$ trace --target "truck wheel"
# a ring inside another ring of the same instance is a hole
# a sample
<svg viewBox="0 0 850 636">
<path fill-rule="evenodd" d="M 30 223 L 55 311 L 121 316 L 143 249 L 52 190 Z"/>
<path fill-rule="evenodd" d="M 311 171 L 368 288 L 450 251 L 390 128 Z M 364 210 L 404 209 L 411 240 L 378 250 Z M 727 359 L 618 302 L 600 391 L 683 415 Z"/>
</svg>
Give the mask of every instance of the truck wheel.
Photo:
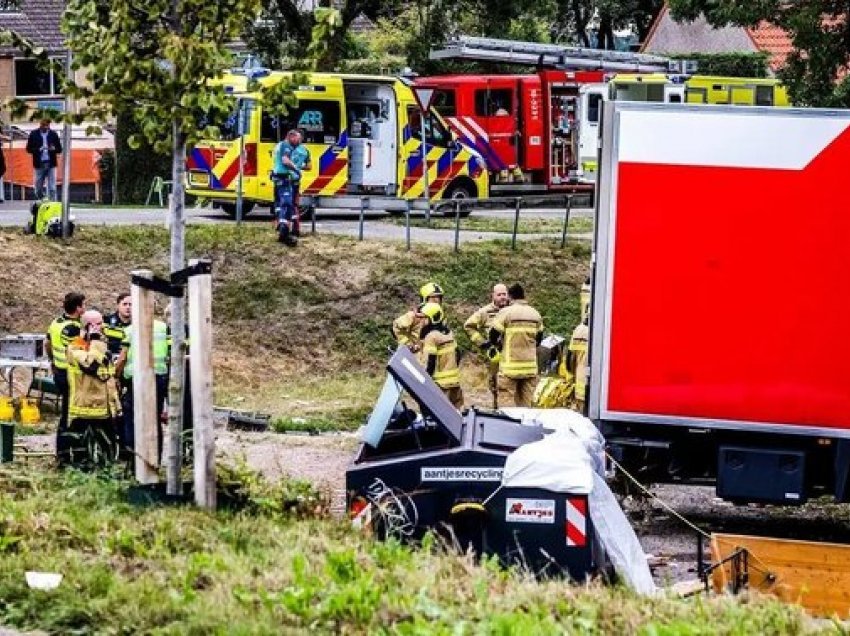
<svg viewBox="0 0 850 636">
<path fill-rule="evenodd" d="M 474 184 L 461 180 L 457 180 L 449 185 L 442 197 L 446 200 L 461 201 L 476 198 L 477 194 L 477 190 Z M 461 205 L 460 212 L 460 216 L 465 218 L 469 216 L 472 210 L 471 205 Z M 454 216 L 454 207 L 446 209 L 445 216 Z"/>
<path fill-rule="evenodd" d="M 218 207 L 229 216 L 233 219 L 236 219 L 237 213 L 237 207 L 235 203 L 218 203 Z M 243 201 L 242 212 L 243 218 L 247 217 L 253 209 L 255 205 L 255 202 Z"/>
</svg>

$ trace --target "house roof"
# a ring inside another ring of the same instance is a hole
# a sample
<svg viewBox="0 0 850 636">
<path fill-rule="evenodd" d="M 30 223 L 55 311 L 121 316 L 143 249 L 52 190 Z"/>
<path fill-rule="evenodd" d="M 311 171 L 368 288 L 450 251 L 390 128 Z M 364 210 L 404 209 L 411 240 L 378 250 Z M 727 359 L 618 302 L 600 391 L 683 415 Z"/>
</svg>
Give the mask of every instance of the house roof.
<svg viewBox="0 0 850 636">
<path fill-rule="evenodd" d="M 768 63 L 773 72 L 780 69 L 784 64 L 788 56 L 794 49 L 792 41 L 788 33 L 779 27 L 766 22 L 762 22 L 754 28 L 747 28 L 746 31 L 759 51 L 769 54 Z"/>
<path fill-rule="evenodd" d="M 772 71 L 779 70 L 793 49 L 793 45 L 790 36 L 782 28 L 763 21 L 755 27 L 742 27 L 738 26 L 712 27 L 702 15 L 691 22 L 675 22 L 670 14 L 668 3 L 665 2 L 641 47 L 641 52 L 662 54 L 715 53 L 739 52 L 744 53 L 765 52 L 768 56 L 768 63 Z"/>
<path fill-rule="evenodd" d="M 14 31 L 50 52 L 61 52 L 65 50 L 63 34 L 60 29 L 61 20 L 65 7 L 65 0 L 20 0 L 19 9 L 15 11 L 0 11 L 0 26 Z M 16 47 L 0 47 L 0 55 L 7 56 L 21 53 Z"/>
</svg>

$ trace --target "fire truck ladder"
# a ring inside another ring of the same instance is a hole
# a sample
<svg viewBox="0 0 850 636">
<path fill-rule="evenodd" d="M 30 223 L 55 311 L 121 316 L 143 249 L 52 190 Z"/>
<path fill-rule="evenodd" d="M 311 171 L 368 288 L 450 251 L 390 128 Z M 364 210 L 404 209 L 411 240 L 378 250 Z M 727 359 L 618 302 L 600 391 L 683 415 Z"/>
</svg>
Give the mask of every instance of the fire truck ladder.
<svg viewBox="0 0 850 636">
<path fill-rule="evenodd" d="M 682 72 L 682 61 L 654 55 L 576 47 L 560 45 L 467 36 L 454 36 L 441 48 L 431 50 L 429 59 L 461 59 L 548 67 L 562 69 L 574 69 L 645 73 L 654 72 Z"/>
</svg>

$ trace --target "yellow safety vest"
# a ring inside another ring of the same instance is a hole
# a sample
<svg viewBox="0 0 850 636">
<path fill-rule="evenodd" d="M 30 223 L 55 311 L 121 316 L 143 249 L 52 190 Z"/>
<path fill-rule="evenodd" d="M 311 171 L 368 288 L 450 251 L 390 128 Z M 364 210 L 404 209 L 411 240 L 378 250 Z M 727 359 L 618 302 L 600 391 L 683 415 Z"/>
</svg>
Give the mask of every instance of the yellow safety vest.
<svg viewBox="0 0 850 636">
<path fill-rule="evenodd" d="M 457 364 L 457 345 L 452 332 L 444 333 L 437 331 L 431 331 L 425 337 L 422 342 L 423 347 L 422 352 L 426 365 L 428 356 L 432 355 L 436 356 L 436 366 L 432 377 L 436 384 L 443 389 L 453 388 L 460 386 L 460 373 Z"/>
<path fill-rule="evenodd" d="M 66 350 L 72 339 L 62 333 L 68 325 L 76 326 L 79 331 L 81 326 L 79 320 L 71 318 L 63 314 L 63 315 L 53 320 L 49 326 L 48 331 L 48 335 L 52 351 L 53 363 L 56 368 L 64 370 L 68 369 L 68 362 L 66 356 Z"/>
<path fill-rule="evenodd" d="M 165 375 L 168 371 L 168 360 L 171 341 L 166 324 L 160 320 L 155 320 L 153 326 L 153 345 L 154 371 L 156 375 Z M 123 374 L 124 378 L 128 379 L 132 378 L 133 348 L 131 345 L 131 338 L 132 324 L 124 329 L 124 337 L 123 346 L 127 348 L 127 356 Z"/>
<path fill-rule="evenodd" d="M 543 330 L 542 318 L 538 311 L 522 300 L 518 300 L 511 305 L 505 308 L 494 318 L 492 328 L 503 334 L 503 340 L 499 372 L 506 377 L 513 379 L 522 379 L 536 377 L 538 373 L 537 350 L 537 337 Z"/>
</svg>

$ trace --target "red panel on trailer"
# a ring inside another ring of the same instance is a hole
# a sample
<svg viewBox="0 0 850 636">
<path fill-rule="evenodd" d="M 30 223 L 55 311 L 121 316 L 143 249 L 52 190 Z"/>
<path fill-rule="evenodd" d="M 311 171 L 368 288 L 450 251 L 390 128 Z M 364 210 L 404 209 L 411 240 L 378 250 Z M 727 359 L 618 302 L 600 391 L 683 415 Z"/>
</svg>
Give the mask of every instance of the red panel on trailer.
<svg viewBox="0 0 850 636">
<path fill-rule="evenodd" d="M 541 87 L 540 77 L 534 76 L 528 76 L 520 79 L 521 109 L 521 118 L 520 137 L 522 144 L 522 165 L 524 169 L 530 171 L 543 170 L 545 166 L 545 148 L 544 143 L 545 133 L 544 126 L 546 119 L 546 108 Z"/>
<path fill-rule="evenodd" d="M 844 193 L 850 156 L 850 112 L 838 116 L 798 111 L 777 115 L 754 109 L 734 114 L 703 108 L 701 114 L 688 107 L 641 112 L 624 106 L 616 139 L 619 156 L 612 163 L 615 186 L 608 211 L 613 250 L 605 257 L 610 281 L 607 338 L 594 334 L 594 345 L 605 349 L 607 385 L 602 407 L 614 419 L 620 414 L 716 421 L 739 422 L 742 427 L 757 428 L 754 423 L 850 429 L 850 210 Z"/>
</svg>

